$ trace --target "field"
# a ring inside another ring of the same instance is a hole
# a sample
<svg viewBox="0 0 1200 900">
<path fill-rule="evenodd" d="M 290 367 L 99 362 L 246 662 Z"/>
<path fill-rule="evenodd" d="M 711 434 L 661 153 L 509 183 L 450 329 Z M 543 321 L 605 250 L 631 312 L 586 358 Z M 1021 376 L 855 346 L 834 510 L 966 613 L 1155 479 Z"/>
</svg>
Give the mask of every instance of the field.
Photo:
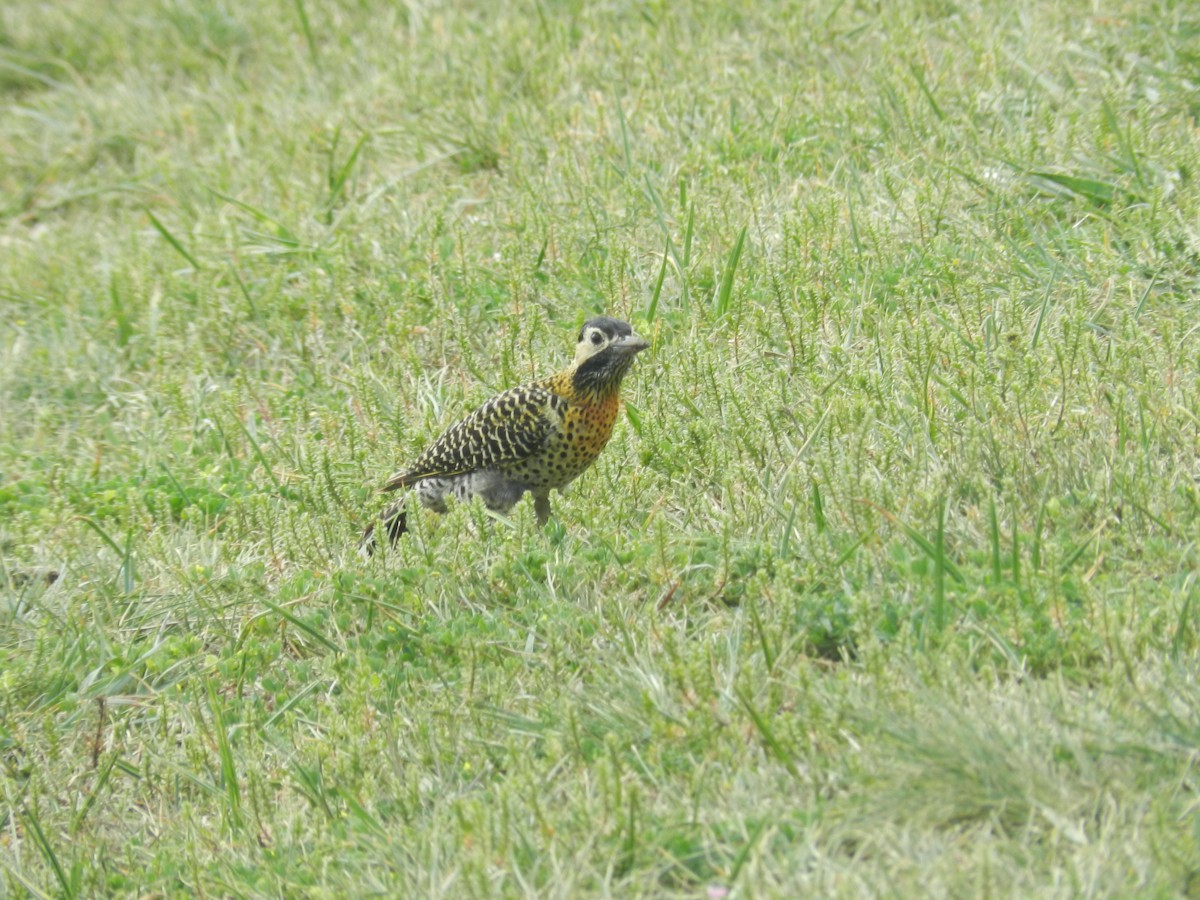
<svg viewBox="0 0 1200 900">
<path fill-rule="evenodd" d="M 10 0 L 0 7 L 0 896 L 248 896 L 1059 897 L 1200 896 L 1200 6 L 1184 2 L 711 2 L 195 0 Z M 474 503 L 412 518 L 413 531 L 395 551 L 360 561 L 356 536 L 385 503 L 378 486 L 453 421 L 496 391 L 565 366 L 581 322 L 601 311 L 627 319 L 654 344 L 636 360 L 613 442 L 539 528 L 528 500 L 501 519 Z"/>
</svg>

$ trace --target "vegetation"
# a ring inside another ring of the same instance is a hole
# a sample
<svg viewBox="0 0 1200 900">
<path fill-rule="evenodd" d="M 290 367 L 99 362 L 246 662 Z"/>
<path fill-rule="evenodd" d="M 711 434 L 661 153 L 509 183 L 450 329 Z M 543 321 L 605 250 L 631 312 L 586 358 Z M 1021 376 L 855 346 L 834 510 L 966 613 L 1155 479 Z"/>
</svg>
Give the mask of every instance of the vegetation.
<svg viewBox="0 0 1200 900">
<path fill-rule="evenodd" d="M 0 23 L 0 895 L 789 896 L 1162 896 L 1200 893 L 1200 548 L 1200 139 L 1200 8 L 1185 2 L 793 3 L 540 0 L 440 3 L 175 0 L 8 2 Z M 476 505 L 421 517 L 398 551 L 365 563 L 353 553 L 358 532 L 383 504 L 375 488 L 454 418 L 495 391 L 562 366 L 582 319 L 601 311 L 626 318 L 655 345 L 638 359 L 614 442 L 539 530 L 529 503 L 496 521 Z"/>
</svg>

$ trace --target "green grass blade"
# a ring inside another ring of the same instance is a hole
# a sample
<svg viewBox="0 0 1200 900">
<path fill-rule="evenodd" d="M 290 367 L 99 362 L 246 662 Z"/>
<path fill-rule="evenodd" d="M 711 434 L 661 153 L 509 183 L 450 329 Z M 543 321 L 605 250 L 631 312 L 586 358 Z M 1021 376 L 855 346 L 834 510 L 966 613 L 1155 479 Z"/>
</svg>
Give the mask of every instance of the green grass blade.
<svg viewBox="0 0 1200 900">
<path fill-rule="evenodd" d="M 811 487 L 810 494 L 813 520 L 817 534 L 823 534 L 827 526 L 824 511 L 824 506 L 821 495 L 819 484 L 814 481 Z"/>
<path fill-rule="evenodd" d="M 222 704 L 211 679 L 206 684 L 210 712 L 212 716 L 213 730 L 217 744 L 222 787 L 226 800 L 227 823 L 230 831 L 236 833 L 244 827 L 242 800 L 236 761 Z"/>
<path fill-rule="evenodd" d="M 1173 659 L 1179 660 L 1188 643 L 1194 632 L 1193 621 L 1196 595 L 1200 592 L 1196 587 L 1199 583 L 1197 573 L 1193 572 L 1187 578 L 1183 586 L 1182 592 L 1184 599 L 1180 608 L 1171 642 L 1171 655 Z"/>
<path fill-rule="evenodd" d="M 919 88 L 922 95 L 938 120 L 943 120 L 945 116 L 936 101 L 925 77 L 925 73 L 921 66 L 915 63 L 910 65 L 909 70 Z"/>
<path fill-rule="evenodd" d="M 72 898 L 78 895 L 78 886 L 66 873 L 53 847 L 43 831 L 39 820 L 29 809 L 22 811 L 20 818 L 24 823 L 28 833 L 37 849 L 50 867 L 62 891 L 62 896 Z"/>
<path fill-rule="evenodd" d="M 73 817 L 69 831 L 73 836 L 79 832 L 98 799 L 106 790 L 111 774 L 120 758 L 120 754 L 116 752 L 110 752 L 103 766 L 98 772 L 90 787 L 83 805 Z"/>
<path fill-rule="evenodd" d="M 643 182 L 645 186 L 645 192 L 654 207 L 658 225 L 664 236 L 669 254 L 675 264 L 681 285 L 681 304 L 686 311 L 689 306 L 689 295 L 686 276 L 687 268 L 672 238 L 665 208 L 659 192 L 647 174 Z"/>
<path fill-rule="evenodd" d="M 658 275 L 653 289 L 650 303 L 647 310 L 645 318 L 648 324 L 653 323 L 659 303 L 667 269 L 669 248 L 664 249 L 662 256 L 662 260 Z"/>
<path fill-rule="evenodd" d="M 345 162 L 334 171 L 330 172 L 328 179 L 329 195 L 329 205 L 334 204 L 341 195 L 353 169 L 363 148 L 370 139 L 370 134 L 363 134 L 355 144 Z"/>
<path fill-rule="evenodd" d="M 938 503 L 938 512 L 936 538 L 933 548 L 934 578 L 933 620 L 938 633 L 945 631 L 949 618 L 945 587 L 945 579 L 947 563 L 945 547 L 945 520 L 947 504 L 946 498 L 941 498 Z M 959 581 L 965 581 L 960 575 Z"/>
<path fill-rule="evenodd" d="M 259 234 L 258 236 L 271 240 L 280 241 L 290 246 L 300 247 L 301 242 L 294 232 L 275 217 L 243 201 L 209 187 L 208 191 L 218 198 L 242 210 L 260 222 L 274 226 L 276 234 Z"/>
<path fill-rule="evenodd" d="M 197 271 L 204 269 L 197 260 L 184 246 L 159 220 L 150 210 L 145 210 L 146 214 L 155 230 Z"/>
<path fill-rule="evenodd" d="M 747 226 L 743 226 L 729 255 L 722 276 L 715 304 L 715 312 L 718 317 L 725 317 L 730 310 L 732 300 L 734 277 L 741 258 L 747 233 Z"/>
<path fill-rule="evenodd" d="M 233 416 L 234 420 L 248 442 L 257 459 L 275 488 L 279 496 L 287 498 L 289 496 L 280 482 L 261 447 L 239 416 Z"/>
<path fill-rule="evenodd" d="M 799 782 L 801 777 L 794 760 L 793 755 L 779 740 L 767 719 L 754 705 L 746 692 L 738 690 L 735 695 L 749 716 L 764 746 L 775 759 L 782 764 L 791 777 Z"/>
<path fill-rule="evenodd" d="M 1058 282 L 1058 272 L 1056 268 L 1047 282 L 1030 342 L 1029 348 L 1031 353 L 1036 351 L 1049 307 L 1053 286 Z"/>
<path fill-rule="evenodd" d="M 691 261 L 692 248 L 695 231 L 695 200 L 687 204 L 687 216 L 683 244 L 683 249 L 682 266 L 685 271 L 689 268 Z"/>
<path fill-rule="evenodd" d="M 294 0 L 295 6 L 311 61 L 315 68 L 320 70 L 321 66 L 316 44 L 305 6 L 303 0 Z"/>
<path fill-rule="evenodd" d="M 991 557 L 991 573 L 993 585 L 999 585 L 1002 581 L 1001 555 L 1000 544 L 1000 530 L 998 522 L 995 500 L 994 496 L 989 502 L 989 532 Z"/>
<path fill-rule="evenodd" d="M 643 424 L 640 412 L 636 406 L 628 401 L 625 401 L 623 405 L 626 415 L 636 435 L 640 438 L 644 436 L 643 431 Z"/>
<path fill-rule="evenodd" d="M 287 610 L 263 598 L 261 602 L 270 610 L 312 638 L 331 652 L 339 653 L 341 648 L 322 633 Z"/>
</svg>

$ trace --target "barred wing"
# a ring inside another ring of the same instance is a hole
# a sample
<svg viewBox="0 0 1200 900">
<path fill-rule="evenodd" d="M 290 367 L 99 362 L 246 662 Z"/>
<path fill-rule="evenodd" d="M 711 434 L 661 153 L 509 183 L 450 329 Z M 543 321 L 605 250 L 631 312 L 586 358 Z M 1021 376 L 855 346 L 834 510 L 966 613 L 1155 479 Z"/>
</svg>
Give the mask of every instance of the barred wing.
<svg viewBox="0 0 1200 900">
<path fill-rule="evenodd" d="M 389 491 L 402 488 L 429 477 L 454 475 L 519 462 L 537 453 L 554 432 L 561 429 L 568 401 L 554 392 L 535 384 L 516 387 L 501 393 L 455 424 L 421 454 L 412 467 L 392 477 L 382 489 Z"/>
</svg>

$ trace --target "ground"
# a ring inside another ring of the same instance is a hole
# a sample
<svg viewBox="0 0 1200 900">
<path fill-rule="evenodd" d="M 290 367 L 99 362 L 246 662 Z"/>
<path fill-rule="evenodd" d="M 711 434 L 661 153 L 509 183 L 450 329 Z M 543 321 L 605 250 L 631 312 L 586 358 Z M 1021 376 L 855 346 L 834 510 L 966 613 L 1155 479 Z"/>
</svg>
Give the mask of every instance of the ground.
<svg viewBox="0 0 1200 900">
<path fill-rule="evenodd" d="M 1200 549 L 1200 136 L 1200 9 L 1189 3 L 974 2 L 377 2 L 116 0 L 99 16 L 90 0 L 10 0 L 0 7 L 0 894 L 520 896 L 1169 896 L 1200 893 Z M 654 345 L 637 359 L 613 442 L 539 529 L 527 502 L 502 521 L 469 504 L 441 517 L 417 513 L 399 550 L 364 563 L 354 553 L 358 532 L 386 502 L 376 489 L 453 420 L 498 390 L 564 366 L 581 322 L 600 311 L 626 319 Z"/>
</svg>

